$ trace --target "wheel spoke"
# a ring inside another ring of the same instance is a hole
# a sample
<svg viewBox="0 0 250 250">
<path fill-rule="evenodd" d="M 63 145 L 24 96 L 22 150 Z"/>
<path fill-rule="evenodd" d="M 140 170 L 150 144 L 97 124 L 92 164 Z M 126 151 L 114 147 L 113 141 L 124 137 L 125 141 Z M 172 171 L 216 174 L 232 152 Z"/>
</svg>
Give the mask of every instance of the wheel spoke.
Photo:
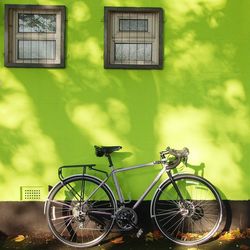
<svg viewBox="0 0 250 250">
<path fill-rule="evenodd" d="M 184 245 L 188 245 L 199 244 L 207 240 L 215 233 L 219 226 L 221 220 L 222 208 L 222 202 L 217 192 L 212 185 L 201 177 L 194 176 L 186 174 L 174 176 L 174 180 L 185 202 L 180 201 L 174 187 L 170 181 L 167 181 L 156 194 L 153 201 L 153 212 L 152 216 L 156 222 L 157 225 L 161 231 L 166 237 L 175 242 Z"/>
<path fill-rule="evenodd" d="M 63 220 L 74 217 L 71 215 L 67 216 L 64 216 L 51 219 L 53 220 L 52 221 L 60 220 L 64 219 Z"/>
<path fill-rule="evenodd" d="M 55 200 L 49 200 L 50 203 L 54 203 L 58 205 L 65 206 L 69 208 L 72 208 L 72 206 L 67 204 L 67 203 Z"/>
<path fill-rule="evenodd" d="M 105 185 L 100 186 L 100 182 L 91 177 L 81 176 L 77 176 L 63 183 L 59 183 L 52 191 L 48 199 L 48 204 L 46 210 L 46 214 L 49 226 L 52 232 L 59 240 L 68 245 L 74 247 L 90 247 L 99 243 L 108 233 L 111 229 L 115 218 L 114 214 L 116 209 L 116 204 L 112 194 Z"/>
<path fill-rule="evenodd" d="M 180 212 L 177 210 L 175 211 L 171 211 L 163 213 L 161 213 L 154 216 L 156 217 L 157 216 L 158 217 L 168 215 L 178 214 Z"/>
</svg>

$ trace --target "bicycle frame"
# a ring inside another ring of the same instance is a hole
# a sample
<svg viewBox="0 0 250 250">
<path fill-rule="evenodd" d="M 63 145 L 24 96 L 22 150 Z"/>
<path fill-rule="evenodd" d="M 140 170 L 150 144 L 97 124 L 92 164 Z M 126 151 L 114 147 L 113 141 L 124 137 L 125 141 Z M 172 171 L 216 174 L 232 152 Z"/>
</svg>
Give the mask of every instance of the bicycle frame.
<svg viewBox="0 0 250 250">
<path fill-rule="evenodd" d="M 161 164 L 163 162 L 159 161 L 154 161 L 156 162 L 152 162 L 144 164 L 132 166 L 124 168 L 121 168 L 115 169 L 115 165 L 114 167 L 113 163 L 110 167 L 112 171 L 89 196 L 88 199 L 83 202 L 83 204 L 87 203 L 90 198 L 95 194 L 100 187 L 106 183 L 111 176 L 112 176 L 115 186 L 118 197 L 121 204 L 124 205 L 125 203 L 124 197 L 120 186 L 116 175 L 118 173 L 145 167 L 150 167 Z M 133 209 L 137 208 L 147 195 L 152 189 L 160 179 L 166 170 L 167 174 L 170 175 L 172 174 L 168 173 L 170 172 L 163 167 L 162 168 L 150 185 L 148 186 L 144 192 L 140 197 L 136 203 L 134 204 Z"/>
<path fill-rule="evenodd" d="M 58 169 L 58 175 L 60 180 L 51 190 L 45 203 L 44 210 L 48 223 L 50 229 L 56 238 L 69 246 L 86 247 L 92 246 L 97 244 L 108 235 L 115 221 L 120 229 L 126 231 L 134 228 L 139 229 L 137 235 L 141 234 L 142 230 L 137 227 L 137 218 L 135 210 L 142 202 L 151 190 L 157 185 L 157 187 L 152 199 L 150 207 L 150 217 L 155 221 L 156 225 L 165 237 L 176 243 L 188 246 L 200 244 L 211 238 L 214 233 L 218 230 L 222 219 L 222 202 L 219 194 L 212 184 L 204 178 L 191 174 L 186 174 L 182 173 L 172 174 L 171 170 L 177 167 L 181 162 L 186 163 L 189 150 L 186 148 L 179 150 L 168 148 L 164 151 L 160 152 L 160 160 L 148 163 L 121 168 L 116 168 L 111 159 L 111 153 L 120 149 L 120 147 L 96 147 L 96 156 L 106 156 L 109 162 L 110 172 L 108 172 L 95 168 L 95 164 L 90 164 L 67 166 L 63 166 Z M 118 180 L 118 174 L 124 172 L 141 168 L 152 167 L 157 165 L 162 165 L 156 171 L 155 176 L 131 208 L 126 207 L 126 202 L 124 198 L 123 192 Z M 82 173 L 65 176 L 62 170 L 66 168 L 81 168 Z M 101 179 L 86 172 L 92 170 L 106 174 Z M 158 183 L 163 175 L 166 171 L 167 177 L 158 185 Z M 113 182 L 111 189 L 107 183 L 111 177 Z M 195 234 L 194 238 L 187 239 L 186 234 Z M 85 190 L 86 184 L 91 188 L 86 188 L 86 195 Z M 93 232 L 90 238 L 89 232 Z M 97 229 L 98 234 L 94 233 Z"/>
<path fill-rule="evenodd" d="M 116 174 L 122 172 L 133 170 L 135 169 L 149 167 L 157 165 L 155 162 L 151 162 L 153 163 L 142 164 L 124 168 L 116 169 L 113 168 L 115 167 L 111 167 L 112 169 L 111 175 L 112 175 L 117 193 L 121 204 L 124 204 L 124 199 L 123 194 L 121 190 L 120 186 L 118 182 Z M 148 186 L 144 192 L 139 198 L 135 204 L 134 203 L 133 209 L 136 209 L 144 199 L 147 195 L 152 189 L 160 179 L 166 170 L 164 169 L 166 168 L 162 168 L 160 171 L 149 186 Z"/>
</svg>

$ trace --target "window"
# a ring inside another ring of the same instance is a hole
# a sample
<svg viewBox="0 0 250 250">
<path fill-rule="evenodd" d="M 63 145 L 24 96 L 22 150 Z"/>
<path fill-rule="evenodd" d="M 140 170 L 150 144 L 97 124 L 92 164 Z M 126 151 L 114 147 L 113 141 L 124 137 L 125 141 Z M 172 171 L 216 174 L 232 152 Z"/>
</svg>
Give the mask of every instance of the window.
<svg viewBox="0 0 250 250">
<path fill-rule="evenodd" d="M 119 7 L 105 7 L 105 39 L 104 62 L 104 68 L 131 68 L 154 69 L 158 69 L 162 68 L 163 60 L 163 10 L 160 8 L 139 8 L 125 7 L 127 8 Z"/>
<path fill-rule="evenodd" d="M 5 66 L 10 67 L 64 67 L 65 62 L 64 55 L 65 46 L 64 45 L 65 23 L 65 6 L 53 6 L 31 5 L 5 5 Z"/>
</svg>

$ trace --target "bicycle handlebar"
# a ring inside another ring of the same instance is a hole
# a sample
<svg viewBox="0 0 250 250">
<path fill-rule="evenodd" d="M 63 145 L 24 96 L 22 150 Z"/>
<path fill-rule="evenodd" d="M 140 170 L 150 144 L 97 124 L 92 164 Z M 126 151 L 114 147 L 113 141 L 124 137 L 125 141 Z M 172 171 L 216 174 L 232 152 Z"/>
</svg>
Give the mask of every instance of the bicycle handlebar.
<svg viewBox="0 0 250 250">
<path fill-rule="evenodd" d="M 181 150 L 172 149 L 169 147 L 167 147 L 166 151 L 168 151 L 168 153 L 177 157 L 184 158 L 182 157 L 187 157 L 189 154 L 189 149 L 186 147 L 185 147 Z"/>
<path fill-rule="evenodd" d="M 185 147 L 181 150 L 171 149 L 173 148 L 167 147 L 165 151 L 160 152 L 161 158 L 165 160 L 166 160 L 165 163 L 167 168 L 171 168 L 171 169 L 176 167 L 181 163 L 179 162 L 184 162 L 186 165 L 189 153 L 189 149 L 186 147 Z M 175 157 L 175 159 L 173 159 L 167 160 L 166 155 L 171 155 Z"/>
</svg>

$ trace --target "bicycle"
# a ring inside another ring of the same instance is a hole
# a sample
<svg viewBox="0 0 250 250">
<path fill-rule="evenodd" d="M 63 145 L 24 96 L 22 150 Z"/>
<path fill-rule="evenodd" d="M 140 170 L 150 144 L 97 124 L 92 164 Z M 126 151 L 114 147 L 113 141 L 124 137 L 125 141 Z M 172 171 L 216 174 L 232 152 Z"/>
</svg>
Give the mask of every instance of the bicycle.
<svg viewBox="0 0 250 250">
<path fill-rule="evenodd" d="M 168 177 L 157 188 L 151 201 L 150 211 L 150 215 L 161 232 L 165 237 L 174 242 L 179 244 L 189 246 L 201 244 L 210 239 L 217 232 L 222 220 L 222 202 L 219 193 L 209 181 L 199 176 L 182 173 L 172 174 L 171 171 L 181 163 L 187 164 L 189 150 L 185 148 L 181 150 L 177 150 L 169 148 L 160 152 L 160 160 L 144 164 L 132 166 L 124 168 L 115 168 L 111 156 L 112 153 L 121 149 L 121 146 L 95 146 L 95 152 L 98 157 L 106 156 L 108 160 L 111 173 L 96 168 L 94 164 L 90 164 L 59 167 L 58 174 L 60 181 L 52 189 L 45 204 L 45 212 L 49 228 L 57 239 L 66 244 L 73 247 L 90 247 L 98 244 L 108 235 L 115 223 L 120 230 L 126 231 L 137 228 L 139 237 L 143 230 L 138 228 L 138 217 L 135 211 L 147 195 L 160 179 L 166 171 Z M 153 181 L 147 188 L 132 208 L 127 207 L 124 198 L 123 193 L 118 181 L 116 174 L 122 172 L 147 167 L 152 167 L 157 165 L 161 165 L 161 169 Z M 69 176 L 65 178 L 62 173 L 67 168 L 73 167 L 78 167 L 82 168 L 82 173 Z M 106 181 L 112 176 L 118 198 L 118 202 Z M 86 173 L 87 169 L 99 172 L 106 176 L 103 180 Z"/>
</svg>

